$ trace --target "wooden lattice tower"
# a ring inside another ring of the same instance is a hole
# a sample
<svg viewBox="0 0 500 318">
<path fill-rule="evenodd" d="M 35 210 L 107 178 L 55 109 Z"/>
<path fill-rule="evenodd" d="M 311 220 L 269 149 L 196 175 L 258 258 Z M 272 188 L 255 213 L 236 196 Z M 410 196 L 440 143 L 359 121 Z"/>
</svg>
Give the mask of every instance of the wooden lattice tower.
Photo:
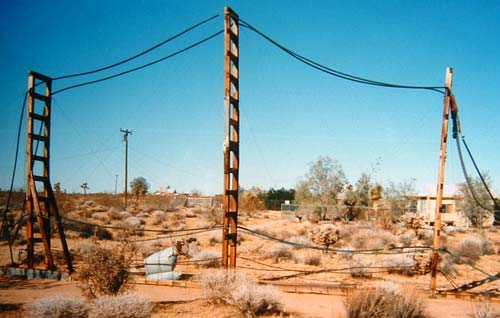
<svg viewBox="0 0 500 318">
<path fill-rule="evenodd" d="M 224 181 L 223 204 L 223 233 L 222 256 L 222 264 L 223 268 L 236 268 L 237 229 L 239 178 L 239 66 L 239 18 L 237 14 L 228 7 L 225 7 L 224 36 L 225 42 L 224 53 L 225 75 L 225 92 L 224 109 L 225 115 L 224 128 L 225 132 L 224 141 Z"/>
<path fill-rule="evenodd" d="M 51 270 L 55 269 L 51 248 L 52 225 L 55 223 L 61 242 L 69 273 L 73 272 L 71 256 L 69 251 L 54 194 L 50 181 L 50 152 L 52 83 L 52 78 L 30 71 L 28 81 L 28 94 L 27 103 L 28 107 L 27 118 L 26 179 L 26 202 L 27 224 L 26 222 L 28 268 L 33 269 L 35 264 L 35 243 L 43 243 L 46 267 Z M 35 223 L 38 223 L 39 232 L 35 233 Z"/>
</svg>

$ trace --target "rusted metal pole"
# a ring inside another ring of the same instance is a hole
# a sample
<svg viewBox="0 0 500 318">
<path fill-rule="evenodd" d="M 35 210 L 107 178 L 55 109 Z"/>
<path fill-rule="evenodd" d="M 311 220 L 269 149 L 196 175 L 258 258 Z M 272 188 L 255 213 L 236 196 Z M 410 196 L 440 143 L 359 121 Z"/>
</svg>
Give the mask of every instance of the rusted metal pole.
<svg viewBox="0 0 500 318">
<path fill-rule="evenodd" d="M 433 250 L 431 266 L 431 282 L 430 287 L 432 296 L 435 296 L 437 280 L 437 269 L 439 262 L 440 235 L 441 225 L 441 215 L 442 201 L 444 189 L 446 155 L 449 122 L 450 108 L 450 100 L 452 92 L 452 78 L 453 72 L 452 68 L 447 68 L 445 84 L 446 88 L 444 99 L 444 105 L 442 123 L 442 129 L 440 147 L 440 159 L 438 175 L 435 216 L 434 225 L 434 231 Z"/>
<path fill-rule="evenodd" d="M 224 184 L 223 201 L 222 268 L 236 268 L 237 227 L 239 184 L 239 16 L 230 8 L 225 6 L 224 17 L 224 64 L 225 68 L 224 103 L 224 146 L 223 150 L 224 162 Z"/>
</svg>

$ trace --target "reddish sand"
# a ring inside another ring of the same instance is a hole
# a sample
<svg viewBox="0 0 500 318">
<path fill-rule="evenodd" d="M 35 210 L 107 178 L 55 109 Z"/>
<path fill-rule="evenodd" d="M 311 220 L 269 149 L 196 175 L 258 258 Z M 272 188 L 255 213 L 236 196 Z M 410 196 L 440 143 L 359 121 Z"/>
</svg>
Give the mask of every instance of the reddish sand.
<svg viewBox="0 0 500 318">
<path fill-rule="evenodd" d="M 207 305 L 202 300 L 202 294 L 199 289 L 161 286 L 136 285 L 135 291 L 159 304 L 153 318 L 172 317 L 191 317 L 203 315 L 214 317 L 234 317 L 235 309 L 225 306 Z M 5 317 L 22 317 L 20 310 L 9 311 L 8 304 L 21 306 L 39 298 L 58 294 L 71 295 L 75 297 L 83 297 L 77 283 L 72 281 L 30 280 L 1 276 L 0 281 L 0 303 L 1 307 L 0 316 Z M 318 318 L 322 317 L 341 318 L 345 317 L 345 312 L 342 296 L 284 293 L 282 299 L 286 311 L 290 317 Z M 456 318 L 469 318 L 473 311 L 474 303 L 468 300 L 446 299 L 426 299 L 428 317 L 439 318 L 451 317 Z M 496 302 L 491 304 L 493 309 L 500 313 L 500 303 Z"/>
</svg>

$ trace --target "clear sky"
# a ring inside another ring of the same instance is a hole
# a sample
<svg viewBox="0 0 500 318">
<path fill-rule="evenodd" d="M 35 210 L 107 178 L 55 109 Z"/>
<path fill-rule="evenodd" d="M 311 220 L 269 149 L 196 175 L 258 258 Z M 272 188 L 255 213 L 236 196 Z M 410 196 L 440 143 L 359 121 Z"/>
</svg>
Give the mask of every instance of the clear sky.
<svg viewBox="0 0 500 318">
<path fill-rule="evenodd" d="M 287 47 L 335 69 L 375 80 L 413 85 L 444 86 L 446 66 L 454 67 L 453 89 L 459 104 L 463 131 L 479 165 L 493 177 L 495 192 L 500 192 L 499 136 L 500 82 L 500 1 L 218 1 L 109 1 L 50 1 L 2 0 L 0 4 L 0 67 L 2 74 L 0 90 L 0 188 L 8 189 L 13 166 L 16 134 L 23 96 L 27 86 L 27 71 L 33 70 L 52 77 L 99 68 L 131 56 L 219 12 L 221 16 L 196 30 L 135 61 L 99 75 L 54 82 L 54 89 L 116 73 L 169 54 L 222 29 L 224 5 L 229 5 L 245 20 Z M 391 89 L 367 86 L 345 81 L 319 72 L 289 57 L 251 31 L 242 27 L 240 41 L 241 166 L 240 182 L 243 187 L 293 187 L 307 171 L 309 163 L 321 156 L 329 156 L 341 163 L 352 183 L 379 159 L 381 164 L 374 178 L 380 182 L 398 182 L 415 177 L 419 193 L 433 193 L 437 178 L 443 97 L 435 92 Z M 152 190 L 169 185 L 179 191 L 199 190 L 205 194 L 221 193 L 222 188 L 223 100 L 223 37 L 219 35 L 207 43 L 146 69 L 101 83 L 66 91 L 53 97 L 51 183 L 59 182 L 68 192 L 81 191 L 80 184 L 87 181 L 91 192 L 114 192 L 116 174 L 120 192 L 123 188 L 124 168 L 124 146 L 120 127 L 134 131 L 129 138 L 129 180 L 142 175 L 150 182 Z M 446 176 L 446 183 L 463 182 L 457 152 L 450 137 Z M 20 159 L 15 186 L 24 187 L 25 129 L 23 124 Z"/>
</svg>

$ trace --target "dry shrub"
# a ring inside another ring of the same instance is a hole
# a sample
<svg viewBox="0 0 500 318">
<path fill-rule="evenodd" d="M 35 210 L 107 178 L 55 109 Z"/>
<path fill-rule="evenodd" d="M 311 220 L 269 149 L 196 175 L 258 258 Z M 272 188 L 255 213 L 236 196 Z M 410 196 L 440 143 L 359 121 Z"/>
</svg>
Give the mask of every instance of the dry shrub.
<svg viewBox="0 0 500 318">
<path fill-rule="evenodd" d="M 308 252 L 305 254 L 294 256 L 294 259 L 295 263 L 301 263 L 307 265 L 315 266 L 319 266 L 321 263 L 321 253 Z"/>
<path fill-rule="evenodd" d="M 219 268 L 221 264 L 221 260 L 220 251 L 208 250 L 202 250 L 192 256 L 192 260 L 196 262 L 198 264 L 208 268 Z"/>
<path fill-rule="evenodd" d="M 131 289 L 132 285 L 130 279 L 129 273 L 136 250 L 135 244 L 123 240 L 119 245 L 112 247 L 106 247 L 101 245 L 96 242 L 93 247 L 89 249 L 86 253 L 82 255 L 82 261 L 79 269 L 80 279 L 83 283 L 82 290 L 89 297 L 94 298 L 100 295 L 117 295 Z"/>
<path fill-rule="evenodd" d="M 367 250 L 375 249 L 379 249 L 391 247 L 394 247 L 398 240 L 396 236 L 389 232 L 384 230 L 370 229 L 361 229 L 351 237 L 351 246 L 357 249 L 369 249 Z"/>
<path fill-rule="evenodd" d="M 221 237 L 220 233 L 214 233 L 210 236 L 209 240 L 209 244 L 212 245 L 221 244 L 222 242 L 222 235 Z"/>
<path fill-rule="evenodd" d="M 330 224 L 325 225 L 319 228 L 317 227 L 313 229 L 311 233 L 313 243 L 323 246 L 327 248 L 330 246 L 335 244 L 339 239 L 339 235 L 340 231 L 337 228 Z"/>
<path fill-rule="evenodd" d="M 107 212 L 108 216 L 111 220 L 121 220 L 122 218 L 122 214 L 121 216 L 120 211 L 115 208 L 111 207 Z"/>
<path fill-rule="evenodd" d="M 399 236 L 400 243 L 403 245 L 401 246 L 405 247 L 412 246 L 416 238 L 416 232 L 413 230 L 408 230 L 404 232 Z"/>
<path fill-rule="evenodd" d="M 415 291 L 411 289 L 404 289 L 400 290 L 391 286 L 390 288 L 382 287 L 378 287 L 374 289 L 359 289 L 349 296 L 345 303 L 348 318 L 420 318 L 424 317 L 424 304 Z"/>
<path fill-rule="evenodd" d="M 404 275 L 411 276 L 415 275 L 417 271 L 417 263 L 413 257 L 407 254 L 398 254 L 394 255 L 386 255 L 384 258 L 384 266 L 388 267 L 388 273 L 395 273 Z"/>
<path fill-rule="evenodd" d="M 350 272 L 352 277 L 359 278 L 371 278 L 374 274 L 370 273 L 369 269 L 373 264 L 373 262 L 369 256 L 357 255 L 356 255 L 351 258 L 349 262 L 350 264 Z"/>
<path fill-rule="evenodd" d="M 47 318 L 87 318 L 88 309 L 83 299 L 67 296 L 57 295 L 39 299 L 26 306 L 25 313 L 26 317 L 33 318 L 38 318 L 42 317 Z"/>
<path fill-rule="evenodd" d="M 464 258 L 469 261 L 474 262 L 478 260 L 483 254 L 483 240 L 479 237 L 473 236 L 465 237 L 460 243 L 457 248 L 456 252 L 460 258 Z"/>
<path fill-rule="evenodd" d="M 500 318 L 500 313 L 496 312 L 494 308 L 492 308 L 491 303 L 490 301 L 482 301 L 484 302 L 480 302 L 474 303 L 473 307 L 473 311 L 470 315 L 471 318 Z"/>
<path fill-rule="evenodd" d="M 146 318 L 150 317 L 154 306 L 151 302 L 139 295 L 131 294 L 125 294 L 127 295 L 113 296 L 104 296 L 100 297 L 95 300 L 91 309 L 90 309 L 88 318 Z"/>
<path fill-rule="evenodd" d="M 222 210 L 218 208 L 210 208 L 205 215 L 206 219 L 210 222 L 215 224 L 218 225 L 222 224 Z"/>
<path fill-rule="evenodd" d="M 289 260 L 293 259 L 293 255 L 292 250 L 293 249 L 288 246 L 282 245 L 279 245 L 274 248 L 268 252 L 267 257 L 272 259 L 274 263 L 277 263 L 281 261 Z"/>
<path fill-rule="evenodd" d="M 202 286 L 202 290 L 207 301 L 213 303 L 223 303 L 235 306 L 247 317 L 254 317 L 262 314 L 276 312 L 281 312 L 282 308 L 282 304 L 280 300 L 280 295 L 277 290 L 269 286 L 264 286 L 258 285 L 257 281 L 238 271 L 224 271 L 220 270 L 211 272 L 204 274 L 201 278 Z"/>
<path fill-rule="evenodd" d="M 64 226 L 66 231 L 74 231 L 79 233 L 79 237 L 84 238 L 88 238 L 94 236 L 102 240 L 111 240 L 113 237 L 112 233 L 108 229 L 98 226 L 86 223 L 76 221 L 74 222 L 66 222 Z"/>
</svg>

